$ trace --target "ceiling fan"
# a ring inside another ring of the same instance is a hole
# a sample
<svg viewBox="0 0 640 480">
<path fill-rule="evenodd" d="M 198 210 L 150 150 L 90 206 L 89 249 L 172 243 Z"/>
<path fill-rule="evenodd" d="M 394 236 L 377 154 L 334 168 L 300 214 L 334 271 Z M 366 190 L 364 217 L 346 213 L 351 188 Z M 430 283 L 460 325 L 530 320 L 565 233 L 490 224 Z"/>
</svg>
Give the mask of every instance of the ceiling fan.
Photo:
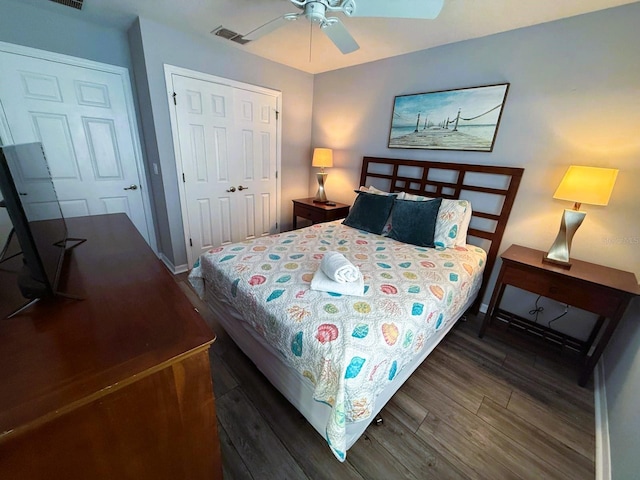
<svg viewBox="0 0 640 480">
<path fill-rule="evenodd" d="M 359 46 L 339 18 L 325 15 L 330 12 L 338 12 L 350 17 L 373 17 L 431 19 L 438 17 L 445 0 L 289 0 L 302 12 L 290 13 L 278 17 L 242 36 L 243 41 L 253 41 L 283 26 L 289 21 L 296 20 L 301 17 L 305 17 L 311 22 L 319 25 L 321 29 L 344 55 L 358 50 Z"/>
</svg>

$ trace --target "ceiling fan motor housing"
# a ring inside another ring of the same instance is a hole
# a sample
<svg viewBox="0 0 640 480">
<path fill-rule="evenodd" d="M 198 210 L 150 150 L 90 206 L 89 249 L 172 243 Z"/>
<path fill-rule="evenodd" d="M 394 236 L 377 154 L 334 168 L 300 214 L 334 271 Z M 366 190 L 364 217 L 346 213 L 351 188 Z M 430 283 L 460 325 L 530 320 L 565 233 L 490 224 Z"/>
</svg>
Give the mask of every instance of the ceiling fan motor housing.
<svg viewBox="0 0 640 480">
<path fill-rule="evenodd" d="M 305 4 L 304 9 L 304 14 L 306 18 L 310 21 L 314 23 L 322 24 L 325 20 L 325 16 L 327 8 L 326 4 L 320 1 L 312 1 Z"/>
</svg>

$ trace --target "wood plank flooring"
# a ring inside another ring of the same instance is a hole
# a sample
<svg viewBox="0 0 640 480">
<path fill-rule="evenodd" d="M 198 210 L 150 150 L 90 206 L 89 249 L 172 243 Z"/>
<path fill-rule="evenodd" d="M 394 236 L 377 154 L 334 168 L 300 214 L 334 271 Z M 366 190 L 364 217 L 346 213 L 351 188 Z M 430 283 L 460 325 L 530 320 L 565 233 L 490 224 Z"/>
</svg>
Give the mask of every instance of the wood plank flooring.
<svg viewBox="0 0 640 480">
<path fill-rule="evenodd" d="M 372 425 L 348 452 L 344 464 L 337 461 L 322 438 L 276 389 L 272 387 L 251 362 L 233 343 L 189 286 L 184 274 L 175 278 L 218 337 L 211 350 L 211 362 L 225 479 L 492 479 L 595 479 L 594 455 L 595 451 L 593 391 L 592 382 L 585 388 L 577 386 L 577 368 L 559 362 L 560 354 L 514 335 L 492 330 L 482 339 L 478 339 L 479 319 L 472 316 L 458 324 L 401 388 L 382 411 L 383 425 Z"/>
</svg>

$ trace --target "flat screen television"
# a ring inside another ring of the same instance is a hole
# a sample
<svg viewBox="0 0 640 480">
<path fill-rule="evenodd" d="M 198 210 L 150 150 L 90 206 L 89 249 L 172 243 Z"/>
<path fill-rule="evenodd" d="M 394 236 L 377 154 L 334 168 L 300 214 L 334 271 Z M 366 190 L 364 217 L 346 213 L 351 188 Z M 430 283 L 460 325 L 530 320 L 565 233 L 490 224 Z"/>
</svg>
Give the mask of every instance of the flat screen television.
<svg viewBox="0 0 640 480">
<path fill-rule="evenodd" d="M 17 239 L 23 256 L 22 269 L 17 278 L 21 294 L 30 301 L 56 294 L 68 238 L 66 225 L 56 193 L 50 171 L 41 143 L 30 143 L 0 147 L 0 191 L 2 195 L 2 205 L 6 210 L 13 226 L 13 233 Z"/>
</svg>

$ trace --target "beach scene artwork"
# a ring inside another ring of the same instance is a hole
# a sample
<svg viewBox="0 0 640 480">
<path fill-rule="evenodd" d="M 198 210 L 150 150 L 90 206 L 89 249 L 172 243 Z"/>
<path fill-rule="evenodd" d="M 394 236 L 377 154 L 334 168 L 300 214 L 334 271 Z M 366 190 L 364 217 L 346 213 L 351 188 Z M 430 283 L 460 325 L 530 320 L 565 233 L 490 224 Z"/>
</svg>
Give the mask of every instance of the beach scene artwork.
<svg viewBox="0 0 640 480">
<path fill-rule="evenodd" d="M 389 148 L 411 148 L 492 152 L 509 84 L 502 84 L 399 96 L 395 97 L 389 140 Z"/>
</svg>

